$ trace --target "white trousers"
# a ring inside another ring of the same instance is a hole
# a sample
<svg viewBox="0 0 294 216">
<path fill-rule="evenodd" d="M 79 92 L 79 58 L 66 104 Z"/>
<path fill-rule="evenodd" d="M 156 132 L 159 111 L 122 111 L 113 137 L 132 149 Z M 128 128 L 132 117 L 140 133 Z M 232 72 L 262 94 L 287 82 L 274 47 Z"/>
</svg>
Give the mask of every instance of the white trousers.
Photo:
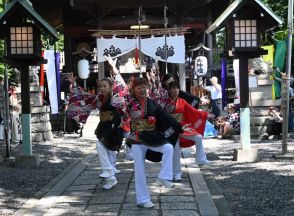
<svg viewBox="0 0 294 216">
<path fill-rule="evenodd" d="M 131 149 L 125 142 L 126 138 L 129 136 L 130 132 L 123 132 L 123 137 L 125 138 L 124 140 L 124 144 L 123 142 L 124 146 L 125 158 L 128 159 L 129 159 L 133 158 Z"/>
<path fill-rule="evenodd" d="M 134 161 L 135 182 L 136 198 L 138 204 L 143 203 L 150 201 L 150 195 L 147 187 L 145 171 L 145 156 L 147 149 L 150 149 L 154 151 L 163 153 L 162 160 L 161 169 L 158 178 L 162 179 L 171 180 L 173 179 L 173 169 L 172 165 L 173 153 L 173 146 L 169 143 L 167 143 L 163 145 L 158 147 L 151 147 L 141 144 L 132 144 L 132 150 Z"/>
<path fill-rule="evenodd" d="M 11 141 L 14 142 L 19 142 L 20 140 L 19 125 L 20 125 L 19 112 L 15 111 L 12 111 L 11 118 Z"/>
<path fill-rule="evenodd" d="M 96 147 L 101 166 L 102 172 L 106 172 L 110 174 L 110 177 L 106 178 L 109 180 L 116 179 L 115 177 L 115 173 L 113 169 L 115 165 L 116 161 L 116 152 L 105 149 L 107 148 L 98 140 L 97 139 Z"/>
<path fill-rule="evenodd" d="M 196 151 L 196 155 L 195 157 L 196 163 L 201 163 L 207 160 L 205 151 L 203 145 L 203 139 L 201 135 L 187 136 L 182 135 L 180 136 L 186 139 L 191 140 L 195 142 Z M 180 160 L 181 156 L 180 147 L 180 143 L 179 138 L 174 149 L 173 158 L 173 175 L 180 175 L 182 174 L 181 169 L 181 164 Z"/>
</svg>

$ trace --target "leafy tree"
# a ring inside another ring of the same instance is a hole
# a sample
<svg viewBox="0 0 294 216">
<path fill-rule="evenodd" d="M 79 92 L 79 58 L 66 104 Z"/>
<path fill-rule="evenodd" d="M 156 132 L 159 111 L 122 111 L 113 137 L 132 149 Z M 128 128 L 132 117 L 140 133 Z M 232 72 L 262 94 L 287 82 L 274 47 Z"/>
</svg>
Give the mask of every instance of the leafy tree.
<svg viewBox="0 0 294 216">
<path fill-rule="evenodd" d="M 4 41 L 2 40 L 0 40 L 0 59 L 3 57 L 4 53 Z M 4 0 L 0 0 L 0 13 L 2 12 L 5 6 L 5 2 Z M 1 61 L 0 63 L 0 76 L 3 76 L 4 72 L 4 65 Z"/>
<path fill-rule="evenodd" d="M 280 1 L 274 0 L 264 0 L 264 2 L 267 6 L 271 8 L 273 12 L 274 12 L 281 17 L 284 21 L 283 26 L 286 26 L 287 24 L 288 5 L 288 0 L 278 0 Z"/>
<path fill-rule="evenodd" d="M 62 32 L 57 30 L 59 35 L 60 36 L 58 41 L 56 43 L 56 47 L 57 51 L 63 51 L 64 49 L 64 39 L 63 34 Z M 42 39 L 43 48 L 46 49 L 53 49 L 53 47 L 51 44 L 50 46 L 49 39 L 45 37 L 47 36 L 43 36 Z M 0 40 L 0 58 L 1 60 L 3 58 L 4 54 L 4 41 L 2 40 Z M 0 0 L 0 13 L 2 12 L 5 7 L 5 3 L 9 1 L 5 0 Z M 4 72 L 4 65 L 2 61 L 0 60 L 0 76 L 3 76 Z"/>
<path fill-rule="evenodd" d="M 280 1 L 272 0 L 264 0 L 264 2 L 268 7 L 272 9 L 272 11 L 282 18 L 283 19 L 283 23 L 281 27 L 275 28 L 273 33 L 276 40 L 285 40 L 287 37 L 288 32 L 287 32 L 288 6 L 288 0 L 278 0 Z M 272 42 L 274 42 L 273 40 Z"/>
</svg>

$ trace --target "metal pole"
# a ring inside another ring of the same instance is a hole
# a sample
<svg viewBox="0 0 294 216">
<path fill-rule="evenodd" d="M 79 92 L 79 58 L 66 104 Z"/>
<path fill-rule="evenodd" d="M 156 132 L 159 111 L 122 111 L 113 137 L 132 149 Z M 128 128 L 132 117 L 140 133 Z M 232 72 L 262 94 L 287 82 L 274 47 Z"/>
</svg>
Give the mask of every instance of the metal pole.
<svg viewBox="0 0 294 216">
<path fill-rule="evenodd" d="M 287 45 L 287 49 L 286 68 L 286 73 L 287 79 L 285 80 L 286 88 L 285 99 L 285 103 L 283 109 L 284 112 L 283 115 L 284 116 L 282 128 L 282 154 L 286 154 L 287 153 L 288 133 L 288 118 L 287 118 L 289 111 L 289 93 L 290 83 L 291 65 L 292 45 L 292 41 L 293 21 L 293 0 L 288 0 L 288 30 Z M 293 121 L 289 123 L 293 124 Z"/>
<path fill-rule="evenodd" d="M 244 55 L 240 55 L 239 57 L 239 61 L 240 81 L 240 139 L 242 150 L 247 150 L 251 148 L 250 143 L 251 145 L 250 134 L 250 109 L 248 104 L 249 102 L 249 95 L 248 74 L 248 56 Z"/>
<path fill-rule="evenodd" d="M 84 86 L 84 90 L 87 91 L 87 82 L 85 78 L 83 82 Z"/>
<path fill-rule="evenodd" d="M 165 74 L 168 74 L 167 55 L 167 37 L 165 32 Z M 165 4 L 164 11 L 164 17 L 165 25 L 165 29 L 167 28 L 167 24 L 168 22 L 166 12 L 167 14 L 167 9 L 168 9 Z"/>
<path fill-rule="evenodd" d="M 140 71 L 140 75 L 138 76 L 143 77 L 142 74 L 142 68 L 141 57 L 142 59 L 141 52 L 141 37 L 139 34 L 138 38 L 139 36 L 139 57 Z M 139 31 L 140 29 L 140 23 L 139 25 Z"/>
<path fill-rule="evenodd" d="M 143 77 L 142 74 L 142 63 L 141 59 L 142 61 L 141 48 L 141 34 L 140 30 L 141 24 L 141 18 L 142 6 L 140 6 L 139 9 L 139 16 L 138 20 L 139 28 L 139 37 L 138 35 L 139 43 L 138 41 L 139 45 L 139 56 L 140 72 L 139 77 Z"/>
<path fill-rule="evenodd" d="M 10 156 L 10 140 L 11 136 L 10 125 L 10 116 L 9 101 L 8 84 L 8 77 L 7 64 L 5 64 L 4 77 L 4 85 L 5 103 L 5 109 L 4 113 L 5 113 L 4 119 L 5 119 L 4 123 L 5 131 L 6 151 L 6 157 L 9 158 Z M 6 44 L 5 47 L 4 49 L 6 49 Z"/>
<path fill-rule="evenodd" d="M 21 70 L 21 90 L 22 110 L 22 119 L 21 117 L 22 133 L 23 137 L 22 138 L 23 141 L 22 146 L 22 151 L 24 156 L 32 156 L 32 152 L 31 133 L 31 109 L 30 100 L 28 100 L 30 97 L 30 84 L 29 69 L 29 65 L 22 65 L 20 66 Z"/>
<path fill-rule="evenodd" d="M 5 115 L 4 117 L 5 121 L 4 122 L 6 147 L 6 157 L 9 158 L 10 156 L 10 140 L 11 136 L 10 123 L 10 117 L 9 100 L 9 96 L 8 89 L 9 85 L 8 80 L 8 75 L 7 64 L 5 64 L 4 77 L 4 86 L 5 104 L 5 112 L 4 110 Z M 4 53 L 6 57 L 7 55 L 7 46 L 6 42 L 7 40 L 5 38 L 4 43 Z"/>
</svg>

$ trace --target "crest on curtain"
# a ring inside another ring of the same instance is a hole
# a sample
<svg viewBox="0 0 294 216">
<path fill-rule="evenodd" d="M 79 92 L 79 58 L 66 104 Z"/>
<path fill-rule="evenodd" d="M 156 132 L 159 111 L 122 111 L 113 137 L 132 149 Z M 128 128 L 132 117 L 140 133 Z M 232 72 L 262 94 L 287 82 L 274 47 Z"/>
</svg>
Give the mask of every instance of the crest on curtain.
<svg viewBox="0 0 294 216">
<path fill-rule="evenodd" d="M 168 45 L 164 45 L 163 48 L 159 47 L 158 46 L 156 53 L 155 51 L 155 55 L 160 57 L 161 58 L 165 60 L 169 58 L 169 57 L 174 55 L 175 54 L 174 49 L 174 47 L 172 46 L 170 46 L 170 49 Z"/>
<path fill-rule="evenodd" d="M 114 57 L 122 53 L 123 52 L 119 49 L 121 48 L 116 48 L 112 45 L 108 48 L 110 49 L 104 49 L 103 55 L 107 56 L 110 55 L 112 57 Z"/>
<path fill-rule="evenodd" d="M 159 37 L 155 37 L 145 38 L 141 39 L 141 52 L 150 57 L 159 61 L 166 61 L 169 63 L 185 63 L 185 44 L 183 35 L 167 36 L 166 41 L 164 36 Z M 102 62 L 106 60 L 104 56 L 109 54 L 111 57 L 116 58 L 121 56 L 137 48 L 138 38 L 121 38 L 114 37 L 110 38 L 97 38 L 97 46 L 98 62 Z"/>
</svg>

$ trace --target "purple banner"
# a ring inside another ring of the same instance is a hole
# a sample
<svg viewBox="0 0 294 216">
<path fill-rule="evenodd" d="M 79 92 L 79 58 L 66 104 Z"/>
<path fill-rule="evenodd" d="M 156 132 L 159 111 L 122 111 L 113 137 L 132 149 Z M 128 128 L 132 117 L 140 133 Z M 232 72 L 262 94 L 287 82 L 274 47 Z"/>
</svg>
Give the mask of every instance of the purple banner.
<svg viewBox="0 0 294 216">
<path fill-rule="evenodd" d="M 223 58 L 222 61 L 222 71 L 221 78 L 222 94 L 222 107 L 224 108 L 227 104 L 227 98 L 226 89 L 227 73 L 227 63 L 225 58 Z"/>
<path fill-rule="evenodd" d="M 56 73 L 56 77 L 57 93 L 58 103 L 58 107 L 60 107 L 61 97 L 61 93 L 60 89 L 61 91 L 60 82 L 60 53 L 58 52 L 55 53 L 55 57 Z"/>
</svg>

